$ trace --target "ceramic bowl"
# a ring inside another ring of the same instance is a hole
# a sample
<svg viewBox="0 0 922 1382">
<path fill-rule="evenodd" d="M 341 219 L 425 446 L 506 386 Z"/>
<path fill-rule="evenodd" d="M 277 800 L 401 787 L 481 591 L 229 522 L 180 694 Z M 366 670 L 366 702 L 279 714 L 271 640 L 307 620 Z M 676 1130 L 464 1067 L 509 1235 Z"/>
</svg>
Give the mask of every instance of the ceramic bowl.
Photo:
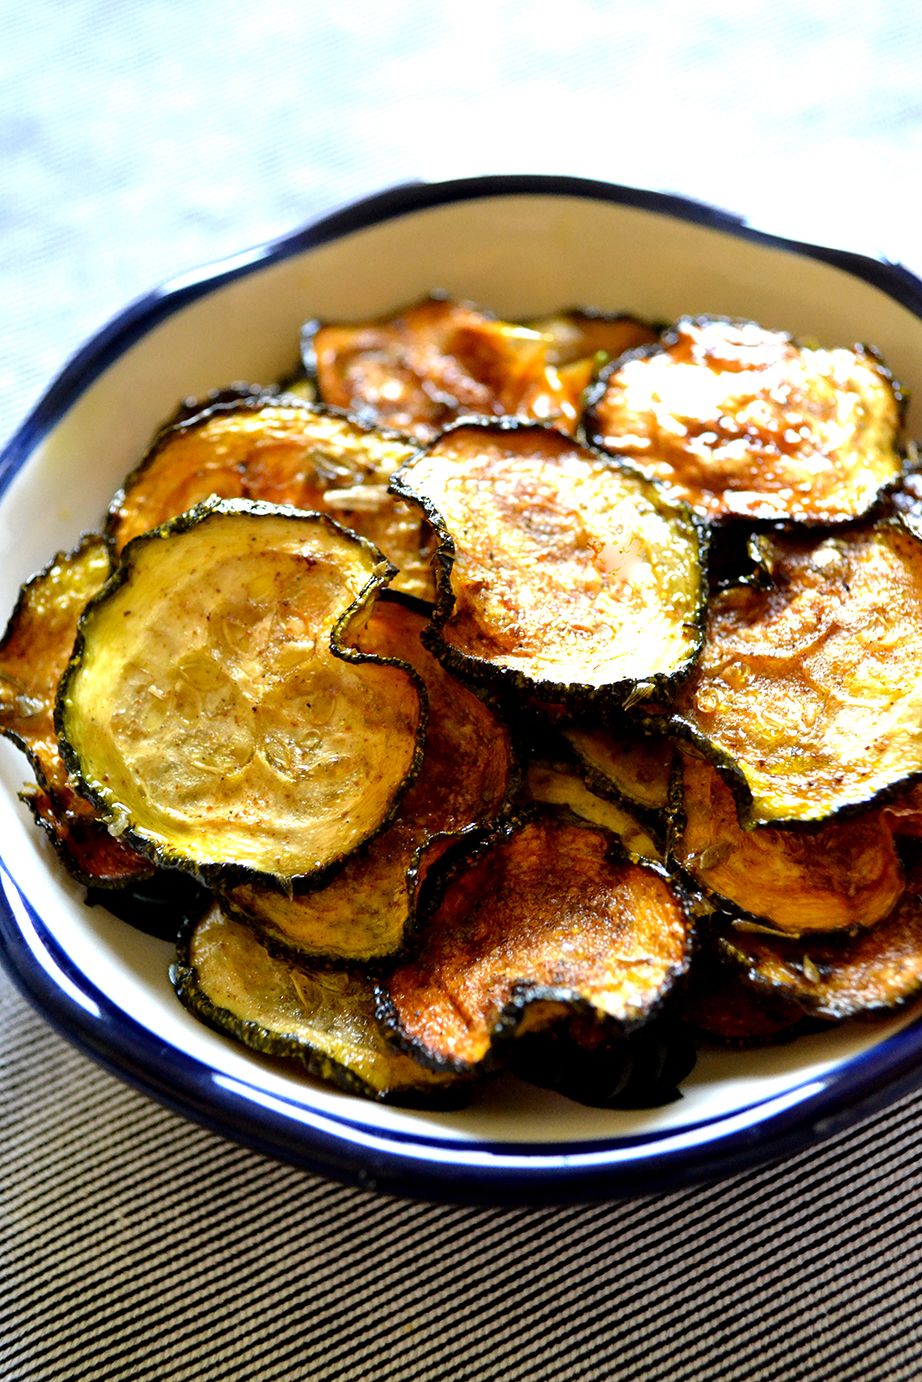
<svg viewBox="0 0 922 1382">
<path fill-rule="evenodd" d="M 691 202 L 599 183 L 552 177 L 496 177 L 398 188 L 355 204 L 276 242 L 172 281 L 130 307 L 77 354 L 20 429 L 0 461 L 0 609 L 11 610 L 20 583 L 84 531 L 99 527 L 106 502 L 179 398 L 238 379 L 273 380 L 293 368 L 301 323 L 309 317 L 364 318 L 381 314 L 436 289 L 473 299 L 512 319 L 579 304 L 666 320 L 686 312 L 739 315 L 835 344 L 860 340 L 876 344 L 899 379 L 922 398 L 922 284 L 899 266 L 761 233 L 726 213 Z M 374 1105 L 280 1070 L 195 1022 L 175 999 L 166 976 L 172 949 L 84 902 L 15 796 L 28 770 L 12 745 L 3 742 L 0 760 L 0 944 L 7 969 L 48 1020 L 101 1061 L 165 1103 L 229 1136 L 333 1176 L 394 1191 L 457 1199 L 541 1201 L 629 1195 L 734 1171 L 828 1135 L 922 1081 L 922 1020 L 909 1011 L 884 1024 L 853 1024 L 783 1046 L 747 1052 L 703 1052 L 679 1102 L 641 1113 L 590 1109 L 503 1077 L 468 1111 L 427 1114 Z M 909 432 L 919 433 L 920 417 L 910 406 Z"/>
</svg>

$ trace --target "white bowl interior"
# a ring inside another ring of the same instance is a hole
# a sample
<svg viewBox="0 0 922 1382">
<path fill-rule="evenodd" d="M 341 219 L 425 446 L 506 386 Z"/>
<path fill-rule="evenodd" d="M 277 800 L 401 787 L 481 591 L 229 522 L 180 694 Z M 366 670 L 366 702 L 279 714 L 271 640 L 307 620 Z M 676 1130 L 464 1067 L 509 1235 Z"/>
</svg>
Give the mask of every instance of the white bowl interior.
<svg viewBox="0 0 922 1382">
<path fill-rule="evenodd" d="M 437 288 L 475 300 L 513 318 L 580 304 L 667 320 L 687 311 L 746 316 L 833 344 L 861 341 L 876 344 L 899 379 L 911 386 L 922 378 L 922 322 L 881 291 L 824 262 L 644 210 L 575 197 L 511 195 L 454 203 L 403 216 L 256 269 L 193 301 L 152 328 L 90 384 L 17 475 L 0 503 L 0 610 L 11 610 L 20 583 L 86 530 L 98 528 L 108 499 L 179 398 L 238 379 L 270 381 L 289 371 L 297 360 L 299 327 L 309 317 L 360 319 L 385 312 Z M 504 1079 L 471 1109 L 452 1114 L 419 1114 L 373 1105 L 284 1074 L 196 1023 L 176 1002 L 165 976 L 171 948 L 134 931 L 99 908 L 88 909 L 15 796 L 26 774 L 22 757 L 5 742 L 0 753 L 0 851 L 12 876 L 68 955 L 89 980 L 169 1045 L 197 1057 L 219 1075 L 372 1128 L 434 1132 L 447 1138 L 559 1143 L 688 1126 L 791 1092 L 881 1041 L 909 1018 L 871 1027 L 852 1026 L 759 1052 L 703 1054 L 678 1103 L 641 1113 L 593 1110 Z"/>
</svg>

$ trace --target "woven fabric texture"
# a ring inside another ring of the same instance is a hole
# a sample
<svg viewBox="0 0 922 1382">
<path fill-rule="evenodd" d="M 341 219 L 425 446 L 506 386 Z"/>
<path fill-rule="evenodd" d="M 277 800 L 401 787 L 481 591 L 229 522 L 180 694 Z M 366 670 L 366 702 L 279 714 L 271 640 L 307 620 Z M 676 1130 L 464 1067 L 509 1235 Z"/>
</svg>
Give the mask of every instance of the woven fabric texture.
<svg viewBox="0 0 922 1382">
<path fill-rule="evenodd" d="M 467 1208 L 408 1202 L 332 1184 L 229 1144 L 151 1104 L 52 1035 L 3 980 L 2 1020 L 4 1259 L 0 1377 L 21 1382 L 98 1382 L 112 1378 L 209 1382 L 390 1382 L 394 1379 L 586 1382 L 723 1379 L 727 1382 L 884 1379 L 914 1382 L 922 1372 L 919 1139 L 922 1134 L 922 1096 L 915 1096 L 823 1147 L 722 1183 L 623 1204 L 532 1209 Z"/>
</svg>

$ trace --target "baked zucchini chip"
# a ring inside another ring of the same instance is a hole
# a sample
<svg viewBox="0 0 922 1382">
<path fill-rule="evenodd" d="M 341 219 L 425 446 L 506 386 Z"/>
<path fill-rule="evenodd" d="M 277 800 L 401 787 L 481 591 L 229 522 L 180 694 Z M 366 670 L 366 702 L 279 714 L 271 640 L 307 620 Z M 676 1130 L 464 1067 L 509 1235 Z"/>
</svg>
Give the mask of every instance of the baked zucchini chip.
<svg viewBox="0 0 922 1382">
<path fill-rule="evenodd" d="M 73 552 L 57 554 L 45 569 L 23 586 L 0 645 L 0 731 L 26 753 L 39 785 L 22 793 L 33 815 L 54 844 L 65 866 L 79 881 L 101 887 L 115 886 L 151 875 L 152 864 L 109 833 L 93 806 L 75 792 L 62 759 L 53 717 L 57 687 L 72 651 L 81 612 L 109 577 L 111 566 L 107 545 L 101 536 L 94 534 L 85 536 Z"/>
<path fill-rule="evenodd" d="M 90 599 L 101 589 L 111 573 L 111 563 L 105 540 L 97 534 L 86 535 L 73 552 L 57 554 L 49 564 L 23 585 L 0 645 L 0 731 L 25 752 L 44 787 L 62 788 L 69 784 L 53 721 L 56 691 L 73 649 L 79 618 Z"/>
<path fill-rule="evenodd" d="M 291 371 L 280 379 L 274 387 L 286 398 L 294 398 L 309 403 L 315 403 L 317 399 L 317 392 L 315 383 L 312 379 L 308 378 L 299 354 L 297 366 Z"/>
<path fill-rule="evenodd" d="M 481 699 L 450 676 L 419 642 L 428 617 L 402 603 L 384 598 L 378 602 L 355 643 L 363 653 L 402 660 L 415 668 L 425 685 L 430 710 L 421 770 L 402 800 L 392 824 L 357 852 L 324 887 L 290 896 L 268 887 L 245 883 L 226 892 L 224 901 L 232 912 L 254 923 L 276 950 L 281 947 L 294 956 L 349 961 L 378 959 L 399 951 L 414 920 L 419 892 L 427 872 L 461 833 L 492 822 L 507 801 L 514 782 L 514 758 L 508 730 L 494 711 Z"/>
<path fill-rule="evenodd" d="M 756 990 L 739 969 L 706 951 L 696 956 L 687 987 L 681 998 L 680 1010 L 683 1023 L 697 1035 L 716 1045 L 743 1049 L 787 1042 L 803 1032 L 807 1023 L 804 1011 L 795 1001 L 779 992 Z"/>
<path fill-rule="evenodd" d="M 763 540 L 769 581 L 725 589 L 712 598 L 702 658 L 691 679 L 680 690 L 674 727 L 715 760 L 737 792 L 742 817 L 749 823 L 819 822 L 840 811 L 856 811 L 922 773 L 922 543 L 900 519 L 893 519 L 821 541 L 789 537 Z"/>
<path fill-rule="evenodd" d="M 226 916 L 217 905 L 181 935 L 170 977 L 179 999 L 199 1020 L 262 1054 L 297 1061 L 314 1077 L 371 1100 L 419 1106 L 458 1106 L 470 1092 L 465 1082 L 449 1074 L 432 1072 L 389 1045 L 377 1025 L 373 989 L 368 980 L 350 971 L 296 969 L 270 956 L 248 927 Z"/>
<path fill-rule="evenodd" d="M 697 1051 L 690 1029 L 669 1018 L 658 1018 L 629 1034 L 613 1032 L 611 1024 L 572 1016 L 544 1030 L 519 1035 L 509 1046 L 505 1054 L 506 1064 L 519 1078 L 543 1088 L 552 1089 L 577 1102 L 594 1107 L 640 1109 L 659 1107 L 681 1098 L 680 1085 L 696 1065 Z"/>
<path fill-rule="evenodd" d="M 430 559 L 435 546 L 432 532 L 416 510 L 387 492 L 390 475 L 415 451 L 408 439 L 377 431 L 331 410 L 263 394 L 222 401 L 160 432 L 151 449 L 114 497 L 109 509 L 106 531 L 116 554 L 134 537 L 157 526 L 210 497 L 244 498 L 328 513 L 376 544 L 399 570 L 393 587 L 430 601 L 434 594 Z"/>
<path fill-rule="evenodd" d="M 154 870 L 149 879 L 128 880 L 118 888 L 103 888 L 93 884 L 87 887 L 85 899 L 86 906 L 99 906 L 137 930 L 160 939 L 175 943 L 182 929 L 207 911 L 215 902 L 213 893 L 190 874 L 175 870 Z"/>
<path fill-rule="evenodd" d="M 564 367 L 584 360 L 588 357 L 615 359 L 628 351 L 653 343 L 658 339 L 658 331 L 653 325 L 626 313 L 608 313 L 586 308 L 573 308 L 530 320 L 528 326 L 548 338 L 547 358 L 549 365 Z"/>
<path fill-rule="evenodd" d="M 549 339 L 537 330 L 493 318 L 470 304 L 432 296 L 385 320 L 356 325 L 309 322 L 303 330 L 302 349 L 306 371 L 316 379 L 320 399 L 375 424 L 391 427 L 427 442 L 460 415 L 477 414 L 490 416 L 516 414 L 547 419 L 561 411 L 562 388 L 553 373 L 547 372 Z"/>
<path fill-rule="evenodd" d="M 204 504 L 129 544 L 117 571 L 82 616 L 77 644 L 59 691 L 56 725 L 68 767 L 117 833 L 156 863 L 191 870 L 207 882 L 230 876 L 300 879 L 339 863 L 385 825 L 418 767 L 425 721 L 424 694 L 413 669 L 343 647 L 342 639 L 392 571 L 377 549 L 322 515 L 232 500 Z"/>
<path fill-rule="evenodd" d="M 79 882 L 89 888 L 116 890 L 156 876 L 158 872 L 153 864 L 122 840 L 112 835 L 94 806 L 66 784 L 59 788 L 26 787 L 20 794 L 37 824 L 47 835 L 67 871 Z"/>
<path fill-rule="evenodd" d="M 897 837 L 922 837 L 922 782 L 917 782 L 905 791 L 897 794 L 886 802 L 883 809 L 890 828 Z"/>
<path fill-rule="evenodd" d="M 575 433 L 582 417 L 586 392 L 605 363 L 628 350 L 655 341 L 658 333 L 649 325 L 627 314 L 612 315 L 585 309 L 571 309 L 527 323 L 546 337 L 547 377 L 556 406 L 536 415 L 571 435 Z"/>
<path fill-rule="evenodd" d="M 537 761 L 529 765 L 526 775 L 526 797 L 529 802 L 565 807 L 582 819 L 605 828 L 618 838 L 629 853 L 662 864 L 662 852 L 646 827 L 619 804 L 593 792 L 578 774 L 559 765 Z"/>
<path fill-rule="evenodd" d="M 757 992 L 777 995 L 796 1004 L 809 1016 L 832 1021 L 885 1014 L 909 1003 L 922 993 L 922 867 L 918 862 L 909 870 L 905 892 L 888 917 L 869 929 L 850 934 L 819 935 L 796 941 L 745 931 L 731 924 L 718 940 L 719 949 Z"/>
<path fill-rule="evenodd" d="M 760 923 L 793 936 L 871 926 L 889 914 L 902 894 L 905 879 L 885 813 L 879 809 L 823 825 L 817 831 L 805 832 L 761 826 L 746 831 L 740 826 L 734 796 L 711 763 L 683 753 L 677 775 L 677 801 L 670 828 L 669 855 L 712 897 Z"/>
<path fill-rule="evenodd" d="M 427 916 L 418 954 L 394 968 L 379 988 L 379 1014 L 399 1045 L 433 1068 L 473 1074 L 487 1067 L 508 1040 L 553 1026 L 572 1015 L 582 1015 L 624 1034 L 652 1018 L 689 964 L 692 923 L 684 899 L 667 875 L 655 865 L 632 860 L 607 830 L 546 809 L 532 817 L 501 827 L 450 869 Z"/>
<path fill-rule="evenodd" d="M 536 695 L 546 701 L 599 696 L 618 704 L 635 695 L 640 682 L 651 696 L 686 675 L 698 654 L 706 593 L 702 536 L 686 508 L 666 502 L 656 487 L 551 428 L 509 420 L 497 423 L 458 423 L 395 475 L 391 488 L 422 507 L 442 538 L 437 557 L 438 600 L 431 639 L 438 656 L 460 676 Z"/>
<path fill-rule="evenodd" d="M 237 381 L 227 385 L 209 390 L 203 395 L 188 395 L 181 399 L 173 413 L 162 424 L 155 435 L 155 441 L 166 433 L 203 415 L 222 409 L 231 409 L 242 402 L 264 404 L 280 392 L 275 385 L 266 386 L 248 381 Z"/>
<path fill-rule="evenodd" d="M 899 441 L 903 418 L 903 398 L 891 375 L 873 352 L 862 347 L 822 349 L 797 344 L 786 332 L 770 331 L 752 322 L 703 317 L 681 319 L 658 346 L 646 348 L 605 368 L 590 391 L 584 421 L 585 436 L 626 459 L 647 476 L 661 480 L 706 519 L 790 520 L 816 524 L 841 523 L 865 514 L 902 469 Z"/>
<path fill-rule="evenodd" d="M 668 807 L 675 749 L 672 742 L 661 735 L 644 732 L 633 726 L 624 725 L 617 729 L 574 724 L 563 729 L 563 736 L 576 758 L 588 786 L 601 795 L 611 797 L 646 815 L 661 816 Z"/>
</svg>

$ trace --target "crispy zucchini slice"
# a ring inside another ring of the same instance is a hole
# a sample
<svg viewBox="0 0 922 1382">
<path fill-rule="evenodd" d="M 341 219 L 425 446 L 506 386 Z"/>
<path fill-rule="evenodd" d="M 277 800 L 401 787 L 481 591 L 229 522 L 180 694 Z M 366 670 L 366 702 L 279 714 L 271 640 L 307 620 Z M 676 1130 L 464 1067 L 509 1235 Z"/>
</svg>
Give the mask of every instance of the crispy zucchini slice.
<svg viewBox="0 0 922 1382">
<path fill-rule="evenodd" d="M 373 988 L 367 979 L 354 972 L 296 969 L 270 955 L 247 926 L 226 916 L 216 905 L 201 920 L 181 935 L 170 977 L 179 999 L 199 1020 L 262 1054 L 298 1061 L 314 1077 L 375 1101 L 421 1106 L 456 1106 L 468 1094 L 468 1087 L 455 1076 L 431 1072 L 387 1043 L 376 1022 Z"/>
<path fill-rule="evenodd" d="M 307 323 L 301 339 L 306 372 L 316 379 L 320 399 L 376 424 L 395 428 L 427 442 L 458 416 L 469 414 L 497 415 L 516 414 L 546 418 L 559 411 L 559 383 L 547 373 L 548 337 L 527 327 L 497 320 L 470 304 L 433 295 L 387 319 L 356 325 Z"/>
<path fill-rule="evenodd" d="M 897 518 L 823 540 L 780 537 L 765 541 L 770 581 L 725 589 L 712 599 L 702 660 L 678 696 L 675 728 L 711 756 L 737 791 L 742 814 L 749 823 L 819 822 L 840 811 L 855 811 L 922 773 L 922 542 Z"/>
<path fill-rule="evenodd" d="M 56 690 L 72 651 L 80 615 L 111 574 L 111 563 L 105 540 L 95 533 L 85 536 L 73 552 L 57 554 L 46 567 L 23 586 L 0 644 L 0 732 L 25 751 L 44 786 L 60 790 L 69 785 L 53 721 Z"/>
<path fill-rule="evenodd" d="M 155 870 L 149 879 L 130 879 L 118 888 L 102 888 L 92 883 L 86 890 L 85 901 L 87 906 L 99 906 L 141 932 L 175 943 L 182 928 L 202 916 L 214 903 L 214 897 L 210 890 L 189 874 L 178 870 Z"/>
<path fill-rule="evenodd" d="M 166 429 L 114 497 L 107 517 L 107 533 L 116 554 L 134 537 L 174 517 L 211 496 L 251 499 L 328 513 L 376 544 L 399 570 L 393 587 L 428 601 L 434 597 L 431 557 L 435 544 L 432 532 L 417 510 L 388 493 L 389 477 L 416 449 L 406 438 L 378 431 L 331 410 L 264 394 L 221 401 Z"/>
<path fill-rule="evenodd" d="M 275 385 L 266 386 L 248 381 L 237 381 L 208 391 L 203 395 L 188 395 L 181 399 L 173 413 L 162 424 L 155 435 L 155 441 L 168 432 L 194 420 L 206 413 L 212 413 L 218 410 L 229 410 L 242 403 L 266 403 L 280 392 Z"/>
<path fill-rule="evenodd" d="M 541 417 L 569 435 L 575 435 L 581 420 L 586 392 L 595 376 L 599 366 L 598 359 L 589 356 L 565 365 L 548 367 L 548 377 L 554 382 L 557 399 L 556 409 L 549 411 Z"/>
<path fill-rule="evenodd" d="M 535 694 L 547 700 L 598 696 L 621 704 L 642 682 L 651 696 L 688 672 L 698 653 L 706 589 L 703 573 L 703 540 L 687 509 L 665 502 L 656 487 L 550 428 L 508 420 L 497 423 L 458 423 L 395 475 L 391 485 L 397 493 L 420 504 L 439 532 L 438 601 L 431 640 L 439 656 L 459 675 Z"/>
<path fill-rule="evenodd" d="M 711 763 L 683 753 L 677 775 L 682 807 L 673 814 L 669 854 L 708 894 L 768 926 L 795 936 L 817 931 L 827 932 L 872 925 L 890 913 L 904 889 L 903 872 L 886 816 L 878 808 L 844 820 L 834 820 L 811 833 L 762 826 L 746 831 L 740 826 L 734 796 Z"/>
<path fill-rule="evenodd" d="M 661 735 L 643 732 L 632 726 L 622 726 L 617 729 L 591 725 L 572 724 L 561 731 L 574 754 L 588 785 L 601 795 L 612 797 L 642 812 L 658 814 L 665 812 L 669 803 L 674 754 L 673 743 Z"/>
<path fill-rule="evenodd" d="M 897 837 L 922 837 L 922 782 L 918 782 L 909 788 L 886 801 L 883 809 L 890 828 Z"/>
<path fill-rule="evenodd" d="M 681 319 L 658 346 L 646 348 L 605 368 L 588 395 L 584 433 L 592 441 L 624 457 L 649 477 L 659 479 L 708 519 L 788 520 L 824 524 L 845 522 L 866 513 L 903 468 L 898 444 L 903 416 L 903 397 L 883 363 L 865 347 L 827 350 L 797 344 L 787 333 L 768 330 L 754 323 L 703 317 Z"/>
<path fill-rule="evenodd" d="M 83 883 L 108 887 L 147 877 L 153 872 L 152 865 L 123 842 L 112 837 L 91 804 L 75 792 L 62 759 L 53 717 L 57 687 L 73 648 L 80 613 L 109 577 L 111 562 L 104 538 L 91 533 L 70 553 L 58 553 L 45 569 L 23 586 L 0 645 L 0 730 L 25 752 L 38 780 L 37 788 L 22 793 L 36 821 L 48 835 L 69 872 Z"/>
<path fill-rule="evenodd" d="M 645 826 L 620 805 L 591 791 L 579 775 L 558 765 L 538 761 L 530 764 L 526 776 L 526 797 L 531 802 L 566 807 L 583 819 L 603 827 L 618 837 L 628 852 L 656 862 L 662 863 L 662 852 Z"/>
<path fill-rule="evenodd" d="M 720 950 L 757 992 L 777 995 L 798 1005 L 808 1016 L 835 1021 L 856 1017 L 884 1015 L 909 1003 L 922 994 L 922 866 L 917 862 L 908 874 L 906 888 L 890 915 L 869 929 L 855 933 L 810 937 L 797 941 L 750 932 L 730 925 L 717 942 Z"/>
<path fill-rule="evenodd" d="M 396 966 L 379 987 L 379 1013 L 399 1044 L 433 1067 L 472 1074 L 486 1067 L 507 1040 L 557 1024 L 569 1014 L 582 1014 L 626 1032 L 652 1018 L 688 965 L 692 924 L 684 899 L 662 869 L 631 860 L 608 831 L 546 809 L 532 817 L 500 828 L 451 869 L 427 918 L 418 954 Z"/>
<path fill-rule="evenodd" d="M 805 1029 L 806 1020 L 803 1008 L 782 993 L 755 989 L 738 969 L 706 952 L 696 957 L 680 1007 L 683 1022 L 695 1033 L 716 1045 L 744 1049 L 790 1041 Z"/>
<path fill-rule="evenodd" d="M 191 870 L 206 880 L 231 875 L 292 879 L 312 875 L 339 862 L 386 824 L 418 766 L 425 720 L 423 691 L 413 669 L 343 647 L 341 640 L 392 571 L 375 547 L 321 515 L 234 500 L 206 503 L 129 544 L 117 573 L 83 614 L 75 652 L 60 686 L 56 722 L 67 765 L 116 831 L 155 862 Z"/>
<path fill-rule="evenodd" d="M 153 877 L 158 873 L 153 864 L 122 840 L 113 836 L 93 805 L 65 784 L 61 789 L 27 788 L 19 795 L 29 808 L 36 823 L 47 835 L 68 872 L 79 882 L 88 887 L 116 890 Z"/>
<path fill-rule="evenodd" d="M 573 1015 L 541 1031 L 522 1034 L 509 1044 L 504 1056 L 507 1064 L 519 1078 L 543 1088 L 550 1088 L 584 1105 L 634 1110 L 658 1107 L 681 1098 L 680 1085 L 695 1066 L 697 1054 L 694 1039 L 686 1026 L 669 1019 L 658 1018 L 629 1034 L 613 1031 L 611 1024 Z"/>
<path fill-rule="evenodd" d="M 571 435 L 575 433 L 582 417 L 586 392 L 604 363 L 628 350 L 657 340 L 657 330 L 628 314 L 607 314 L 587 309 L 572 309 L 532 321 L 527 324 L 546 338 L 548 397 L 543 407 L 533 407 L 527 411 Z"/>
<path fill-rule="evenodd" d="M 613 359 L 641 346 L 654 343 L 658 337 L 657 329 L 652 325 L 627 313 L 608 313 L 586 308 L 573 308 L 530 320 L 528 326 L 549 338 L 547 354 L 548 363 L 554 366 L 567 366 L 590 357 L 602 356 Z"/>
<path fill-rule="evenodd" d="M 381 599 L 355 642 L 363 652 L 404 661 L 416 668 L 426 688 L 430 711 L 421 771 L 403 799 L 391 825 L 357 852 L 324 887 L 291 897 L 269 887 L 243 883 L 224 894 L 232 912 L 254 922 L 271 941 L 295 955 L 349 961 L 378 959 L 398 951 L 413 923 L 419 892 L 426 874 L 459 834 L 491 822 L 509 797 L 515 776 L 513 751 L 508 730 L 492 708 L 448 674 L 419 641 L 428 617 L 399 601 Z"/>
</svg>

